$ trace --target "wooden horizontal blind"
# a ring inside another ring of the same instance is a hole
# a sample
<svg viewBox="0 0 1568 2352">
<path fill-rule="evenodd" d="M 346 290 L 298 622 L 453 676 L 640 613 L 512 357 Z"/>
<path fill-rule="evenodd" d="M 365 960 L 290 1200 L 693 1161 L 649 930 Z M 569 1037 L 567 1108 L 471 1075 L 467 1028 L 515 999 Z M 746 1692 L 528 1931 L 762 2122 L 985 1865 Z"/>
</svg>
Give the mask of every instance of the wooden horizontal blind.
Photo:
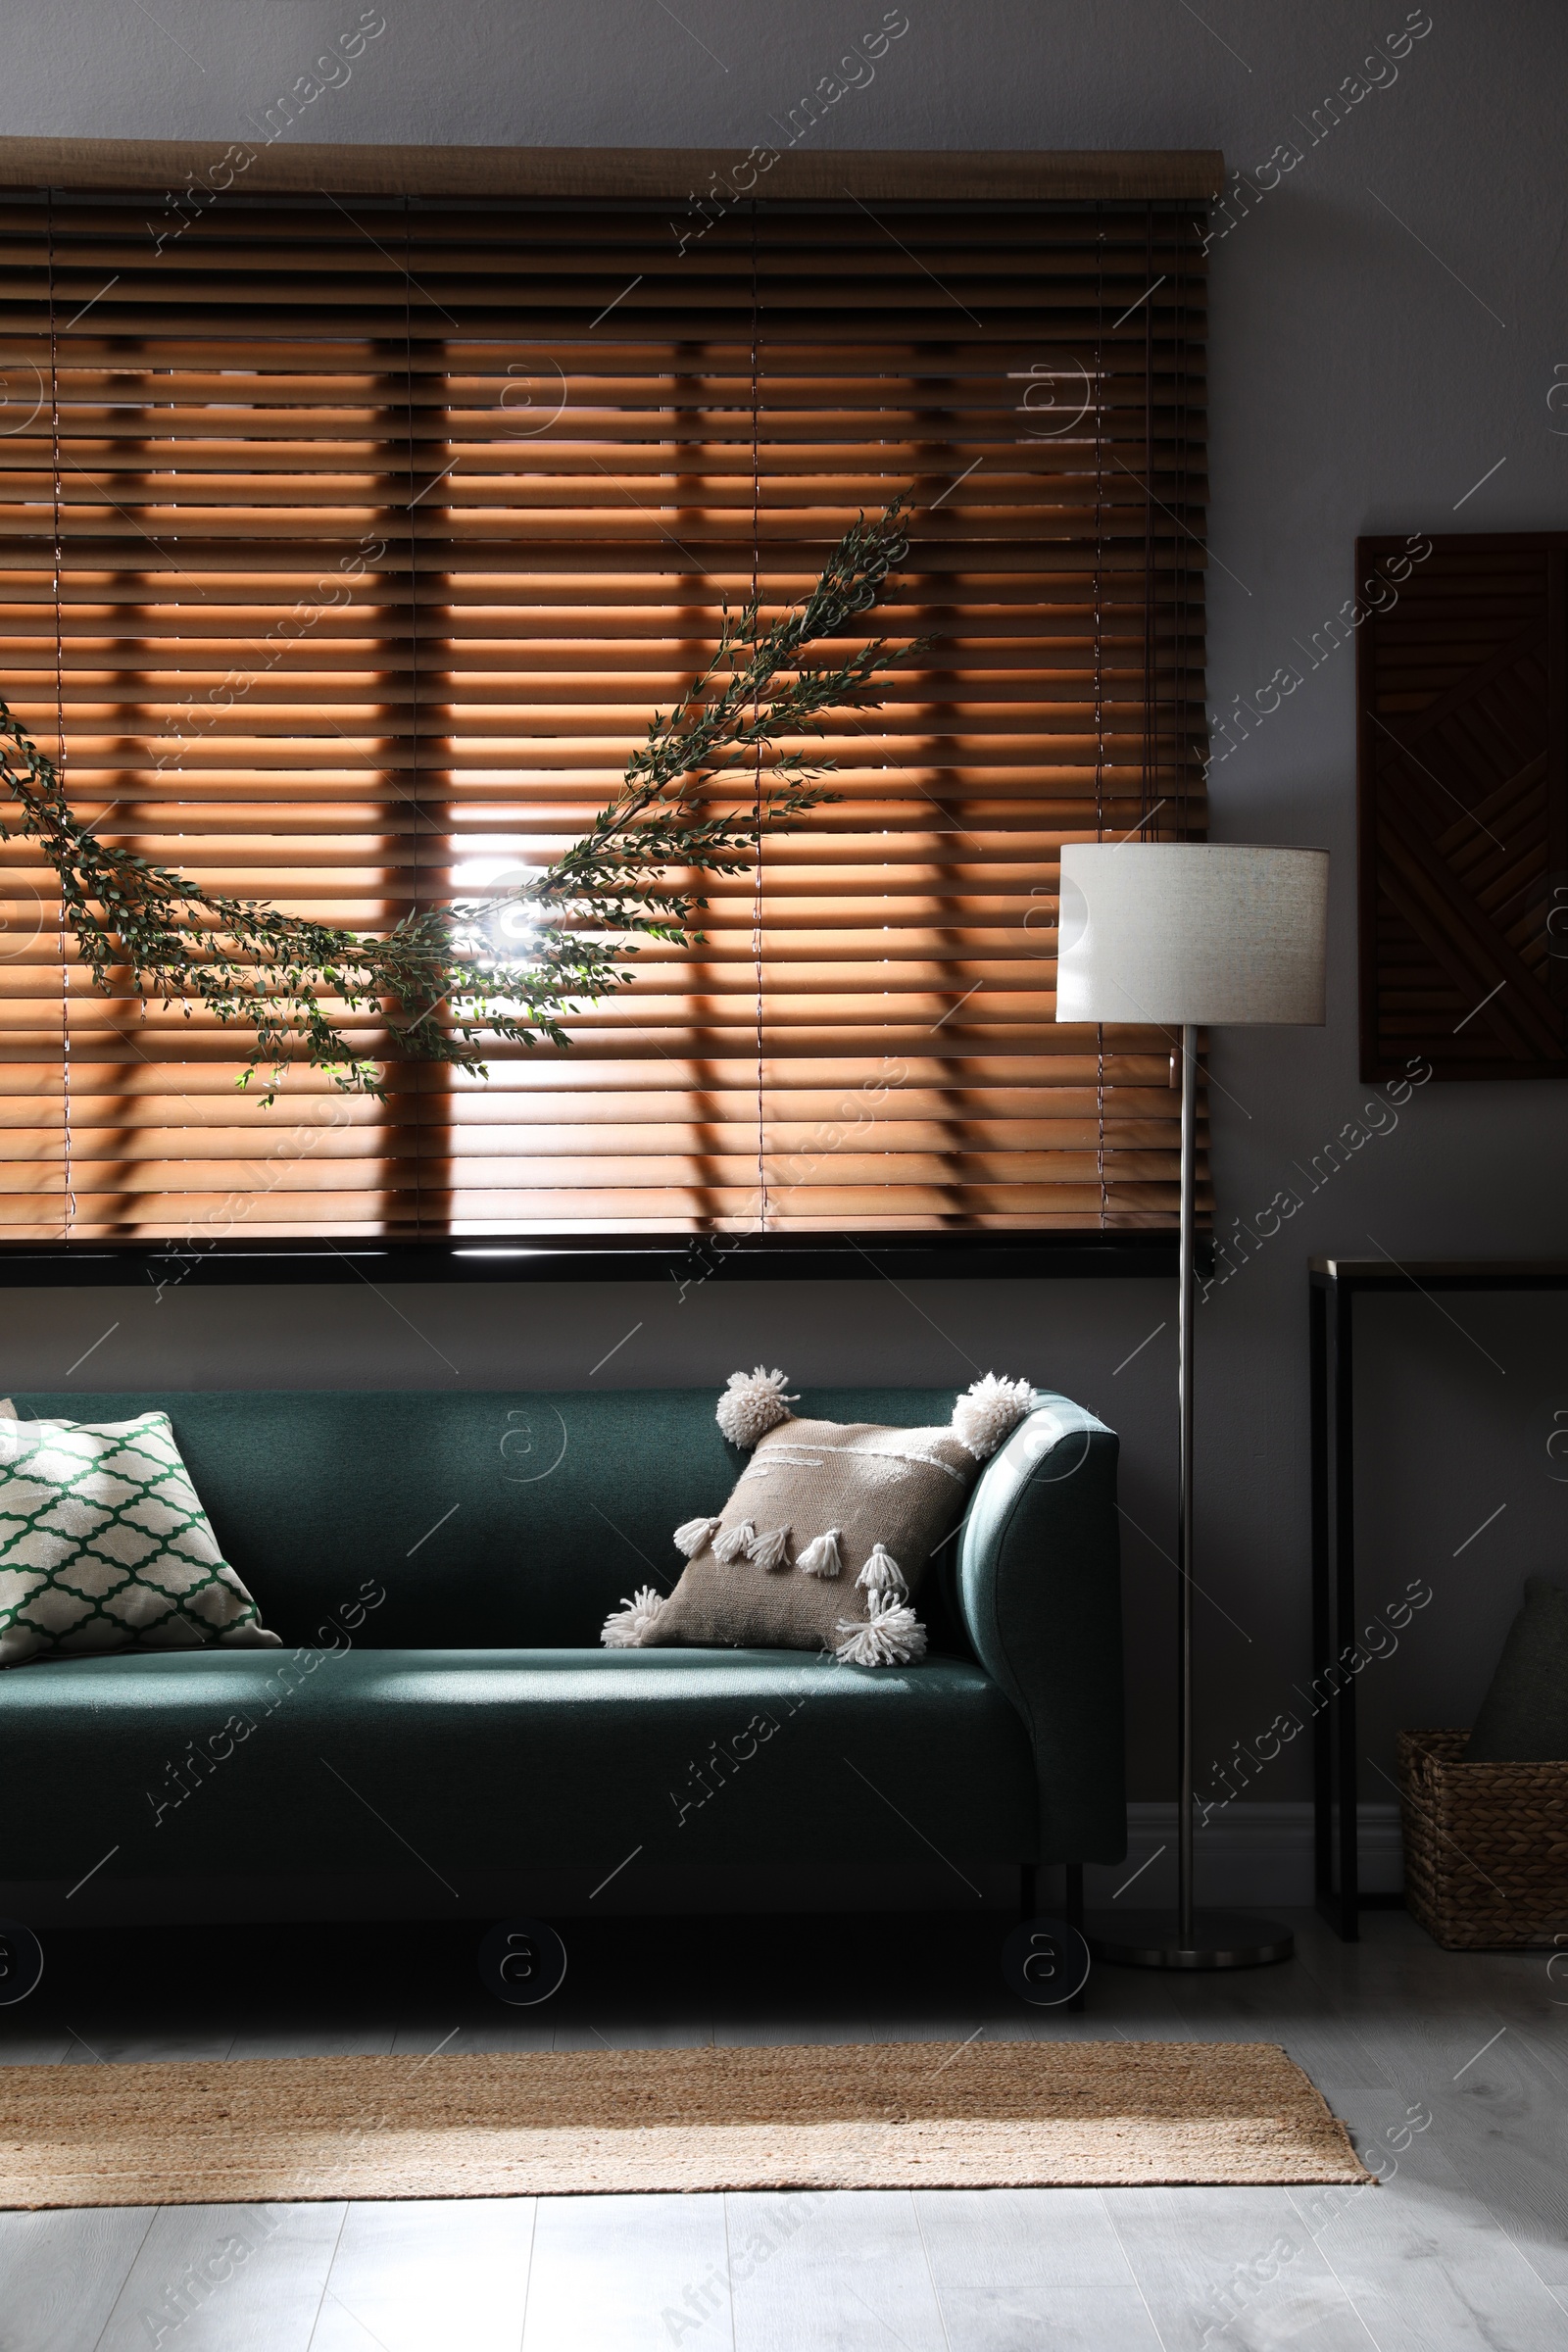
<svg viewBox="0 0 1568 2352">
<path fill-rule="evenodd" d="M 74 965 L 46 870 L 19 844 L 0 854 L 7 1233 L 19 1238 L 1118 1227 L 1174 1222 L 1178 1132 L 1162 1034 L 1054 1026 L 1053 950 L 1063 841 L 1202 834 L 1203 272 L 1192 205 L 808 201 L 672 208 L 640 202 L 225 196 L 191 218 L 145 198 L 5 194 L 0 542 L 8 701 L 63 766 L 74 807 L 105 833 L 219 887 L 364 927 L 492 886 L 559 852 L 613 790 L 628 749 L 711 650 L 724 598 L 776 608 L 805 592 L 843 527 L 901 492 L 913 504 L 911 558 L 872 626 L 933 643 L 871 709 L 828 719 L 839 801 L 766 842 L 755 872 L 711 887 L 706 945 L 689 956 L 648 948 L 633 985 L 573 1019 L 570 1052 L 497 1053 L 486 1084 L 403 1066 L 384 1105 L 340 1097 L 302 1066 L 270 1112 L 236 1091 L 237 1032 L 98 996 Z"/>
</svg>

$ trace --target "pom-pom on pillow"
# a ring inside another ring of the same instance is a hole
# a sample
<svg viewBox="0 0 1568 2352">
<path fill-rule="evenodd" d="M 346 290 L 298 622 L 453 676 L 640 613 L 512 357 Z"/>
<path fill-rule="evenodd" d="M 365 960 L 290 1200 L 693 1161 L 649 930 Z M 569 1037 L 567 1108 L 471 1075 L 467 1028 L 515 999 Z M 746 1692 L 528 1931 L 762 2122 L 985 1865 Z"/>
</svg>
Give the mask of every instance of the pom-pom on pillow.
<svg viewBox="0 0 1568 2352">
<path fill-rule="evenodd" d="M 787 1376 L 776 1370 L 769 1372 L 760 1365 L 750 1374 L 738 1371 L 730 1376 L 714 1416 L 724 1437 L 743 1449 L 751 1449 L 767 1431 L 790 1419 L 789 1405 L 798 1399 L 785 1394 Z"/>
<path fill-rule="evenodd" d="M 239 1577 L 224 1560 L 175 1443 L 168 1414 L 152 1410 L 126 1422 L 95 1425 L 0 1417 L 0 1668 L 50 1656 L 98 1654 L 118 1649 L 277 1644 Z"/>
<path fill-rule="evenodd" d="M 979 1462 L 990 1458 L 1020 1419 L 1036 1408 L 1036 1394 L 1028 1382 L 1006 1380 L 989 1372 L 956 1401 L 952 1426 L 960 1441 Z"/>
<path fill-rule="evenodd" d="M 608 1620 L 602 1638 L 607 1646 L 719 1645 L 830 1649 L 845 1663 L 871 1666 L 907 1664 L 924 1656 L 927 1637 L 915 1606 L 934 1550 L 957 1524 L 978 1470 L 1037 1401 L 1030 1384 L 986 1376 L 958 1399 L 950 1426 L 914 1429 L 797 1419 L 783 1373 L 760 1368 L 731 1376 L 715 1415 L 726 1438 L 756 1451 L 720 1514 L 684 1521 L 672 1539 L 689 1563 L 667 1601 L 645 1586 Z"/>
</svg>

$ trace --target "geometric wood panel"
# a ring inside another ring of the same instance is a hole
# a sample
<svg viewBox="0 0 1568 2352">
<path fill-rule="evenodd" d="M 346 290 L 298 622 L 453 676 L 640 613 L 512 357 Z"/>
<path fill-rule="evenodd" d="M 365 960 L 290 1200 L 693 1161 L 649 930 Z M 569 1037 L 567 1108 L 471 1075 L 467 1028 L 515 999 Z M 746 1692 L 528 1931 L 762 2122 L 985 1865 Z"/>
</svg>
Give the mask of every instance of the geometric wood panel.
<svg viewBox="0 0 1568 2352">
<path fill-rule="evenodd" d="M 1357 631 L 1359 906 L 1361 1075 L 1370 1080 L 1402 1074 L 1412 1056 L 1424 1057 L 1439 1081 L 1568 1076 L 1568 532 L 1366 538 L 1356 541 L 1357 605 L 1367 608 Z"/>
</svg>

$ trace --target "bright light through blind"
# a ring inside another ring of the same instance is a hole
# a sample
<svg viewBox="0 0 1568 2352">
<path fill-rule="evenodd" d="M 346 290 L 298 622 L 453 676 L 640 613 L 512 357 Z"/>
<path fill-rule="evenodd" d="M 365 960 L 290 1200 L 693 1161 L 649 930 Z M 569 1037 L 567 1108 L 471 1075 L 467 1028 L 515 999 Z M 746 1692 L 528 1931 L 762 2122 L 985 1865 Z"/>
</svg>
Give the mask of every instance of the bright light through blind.
<svg viewBox="0 0 1568 2352">
<path fill-rule="evenodd" d="M 107 835 L 223 889 L 369 928 L 552 857 L 612 790 L 627 751 L 711 649 L 722 601 L 798 597 L 846 523 L 902 492 L 913 502 L 913 555 L 872 626 L 934 643 L 872 709 L 828 719 L 840 801 L 767 842 L 756 873 L 713 887 L 707 944 L 690 958 L 648 948 L 633 985 L 573 1019 L 571 1052 L 497 1053 L 487 1085 L 402 1066 L 385 1105 L 341 1097 L 302 1067 L 270 1112 L 233 1085 L 242 1043 L 214 1023 L 100 998 L 61 946 L 57 893 L 24 845 L 0 852 L 7 1233 L 13 1238 L 1127 1228 L 1174 1221 L 1177 1135 L 1164 1036 L 1055 1028 L 1053 993 L 1057 855 L 1064 840 L 1202 834 L 1203 304 L 1196 207 L 1177 203 L 777 202 L 736 207 L 679 251 L 662 204 L 225 197 L 155 252 L 144 199 L 6 196 L 0 527 L 6 698 L 64 769 L 75 808 Z"/>
</svg>

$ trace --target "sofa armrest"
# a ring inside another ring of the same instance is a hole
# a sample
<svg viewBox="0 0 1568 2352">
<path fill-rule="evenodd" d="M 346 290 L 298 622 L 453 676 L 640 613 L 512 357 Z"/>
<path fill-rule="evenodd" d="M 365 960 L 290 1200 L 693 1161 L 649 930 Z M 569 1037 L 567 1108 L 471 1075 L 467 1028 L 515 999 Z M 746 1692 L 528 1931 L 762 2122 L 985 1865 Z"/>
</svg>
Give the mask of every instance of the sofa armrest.
<svg viewBox="0 0 1568 2352">
<path fill-rule="evenodd" d="M 1126 1852 L 1119 1539 L 1115 1487 L 1118 1440 L 1102 1422 L 1063 1396 L 1047 1395 L 987 1465 L 973 1494 L 959 1543 L 953 1597 L 975 1653 L 1023 1717 L 1034 1748 L 1039 1798 L 1040 1862 L 1117 1862 Z"/>
</svg>

